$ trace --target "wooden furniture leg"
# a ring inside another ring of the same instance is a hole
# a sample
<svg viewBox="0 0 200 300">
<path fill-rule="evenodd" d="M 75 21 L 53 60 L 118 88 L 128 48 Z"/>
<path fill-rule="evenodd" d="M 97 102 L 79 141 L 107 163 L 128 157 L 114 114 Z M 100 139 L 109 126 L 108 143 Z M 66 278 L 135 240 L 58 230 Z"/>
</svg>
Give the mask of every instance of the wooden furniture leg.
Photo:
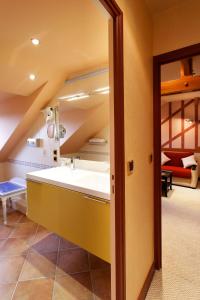
<svg viewBox="0 0 200 300">
<path fill-rule="evenodd" d="M 12 198 L 10 197 L 9 196 L 8 201 L 9 208 L 12 208 Z"/>
<path fill-rule="evenodd" d="M 168 188 L 167 183 L 168 185 L 167 180 L 167 178 L 165 178 L 165 188 L 164 193 L 165 191 L 165 197 L 167 197 Z"/>
<path fill-rule="evenodd" d="M 6 226 L 7 224 L 7 198 L 1 198 L 2 202 L 3 214 L 3 221 Z"/>
<path fill-rule="evenodd" d="M 170 174 L 170 190 L 172 190 L 172 174 Z"/>
</svg>

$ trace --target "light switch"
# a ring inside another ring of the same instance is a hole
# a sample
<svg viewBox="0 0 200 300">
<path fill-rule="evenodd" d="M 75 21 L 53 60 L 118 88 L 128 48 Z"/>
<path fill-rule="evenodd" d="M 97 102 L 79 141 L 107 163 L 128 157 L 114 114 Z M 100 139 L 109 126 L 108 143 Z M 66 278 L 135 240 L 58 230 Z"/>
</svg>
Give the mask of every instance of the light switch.
<svg viewBox="0 0 200 300">
<path fill-rule="evenodd" d="M 131 175 L 133 173 L 134 169 L 134 161 L 132 160 L 130 161 L 128 161 L 128 175 Z"/>
<path fill-rule="evenodd" d="M 153 159 L 153 154 L 150 154 L 149 157 L 149 163 L 152 163 Z"/>
</svg>

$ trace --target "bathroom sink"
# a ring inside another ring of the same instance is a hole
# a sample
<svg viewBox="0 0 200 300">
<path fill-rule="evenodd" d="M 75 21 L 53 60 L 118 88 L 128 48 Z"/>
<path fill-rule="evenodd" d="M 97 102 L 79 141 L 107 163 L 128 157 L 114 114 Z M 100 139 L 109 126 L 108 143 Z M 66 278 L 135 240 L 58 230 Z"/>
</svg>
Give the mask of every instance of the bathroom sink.
<svg viewBox="0 0 200 300">
<path fill-rule="evenodd" d="M 27 174 L 27 179 L 56 185 L 62 187 L 81 192 L 91 195 L 103 198 L 109 200 L 110 198 L 110 177 L 108 173 L 98 172 L 89 170 L 77 169 L 73 169 L 69 167 L 64 166 L 62 167 L 51 168 L 33 172 Z"/>
</svg>

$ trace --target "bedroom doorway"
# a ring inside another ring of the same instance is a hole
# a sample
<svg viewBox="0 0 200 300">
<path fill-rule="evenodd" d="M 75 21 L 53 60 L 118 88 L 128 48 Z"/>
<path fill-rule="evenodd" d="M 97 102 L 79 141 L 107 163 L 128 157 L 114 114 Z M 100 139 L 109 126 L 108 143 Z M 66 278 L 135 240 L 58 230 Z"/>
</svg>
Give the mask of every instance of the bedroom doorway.
<svg viewBox="0 0 200 300">
<path fill-rule="evenodd" d="M 176 283 L 179 290 L 181 289 L 180 275 L 177 266 L 180 262 L 181 271 L 192 279 L 191 265 L 193 268 L 194 275 L 198 277 L 195 259 L 199 261 L 196 254 L 197 248 L 195 241 L 197 237 L 195 234 L 200 226 L 198 222 L 198 217 L 200 214 L 200 208 L 197 201 L 200 197 L 200 190 L 198 186 L 198 174 L 200 139 L 199 128 L 200 107 L 199 101 L 200 91 L 200 72 L 199 67 L 200 63 L 200 44 L 190 46 L 154 57 L 154 226 L 154 244 L 155 266 L 158 271 L 162 268 L 162 278 L 160 278 L 163 282 L 161 292 L 165 294 L 165 289 L 168 284 L 168 279 Z M 195 160 L 189 165 L 185 164 L 190 156 L 194 156 Z M 193 249 L 187 248 L 188 236 L 193 244 Z M 170 171 L 165 178 L 161 172 L 161 164 L 164 171 Z M 189 267 L 187 260 L 188 253 L 193 258 Z M 150 297 L 154 292 L 154 281 L 150 290 Z M 176 271 L 173 272 L 173 266 L 174 258 L 176 261 Z M 171 174 L 172 176 L 172 191 L 170 183 Z M 167 279 L 164 274 L 171 274 Z M 171 298 L 174 291 L 170 291 Z M 164 153 L 164 158 L 160 155 Z M 184 288 L 180 291 L 184 293 Z M 177 165 L 177 160 L 180 165 Z"/>
<path fill-rule="evenodd" d="M 154 57 L 154 200 L 155 216 L 154 220 L 155 224 L 155 230 L 154 234 L 155 238 L 155 261 L 156 269 L 160 269 L 162 266 L 162 249 L 161 226 L 161 186 L 160 182 L 161 178 L 160 170 L 161 160 L 161 154 L 160 156 L 161 150 L 161 91 L 160 87 L 161 81 L 161 66 L 180 60 L 200 55 L 200 43 L 192 46 L 187 47 L 164 54 L 160 55 Z"/>
</svg>

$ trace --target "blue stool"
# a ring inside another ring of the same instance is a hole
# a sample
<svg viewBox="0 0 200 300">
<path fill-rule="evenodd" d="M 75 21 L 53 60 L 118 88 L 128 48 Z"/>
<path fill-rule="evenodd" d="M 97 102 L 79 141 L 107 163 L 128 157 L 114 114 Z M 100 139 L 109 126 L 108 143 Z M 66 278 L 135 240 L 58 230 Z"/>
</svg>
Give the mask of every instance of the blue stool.
<svg viewBox="0 0 200 300">
<path fill-rule="evenodd" d="M 21 194 L 26 194 L 26 182 L 24 179 L 18 178 L 12 178 L 11 180 L 3 182 L 0 183 L 0 198 L 2 202 L 3 214 L 3 219 L 5 226 L 7 223 L 7 200 L 9 200 L 13 197 L 17 196 Z"/>
</svg>

